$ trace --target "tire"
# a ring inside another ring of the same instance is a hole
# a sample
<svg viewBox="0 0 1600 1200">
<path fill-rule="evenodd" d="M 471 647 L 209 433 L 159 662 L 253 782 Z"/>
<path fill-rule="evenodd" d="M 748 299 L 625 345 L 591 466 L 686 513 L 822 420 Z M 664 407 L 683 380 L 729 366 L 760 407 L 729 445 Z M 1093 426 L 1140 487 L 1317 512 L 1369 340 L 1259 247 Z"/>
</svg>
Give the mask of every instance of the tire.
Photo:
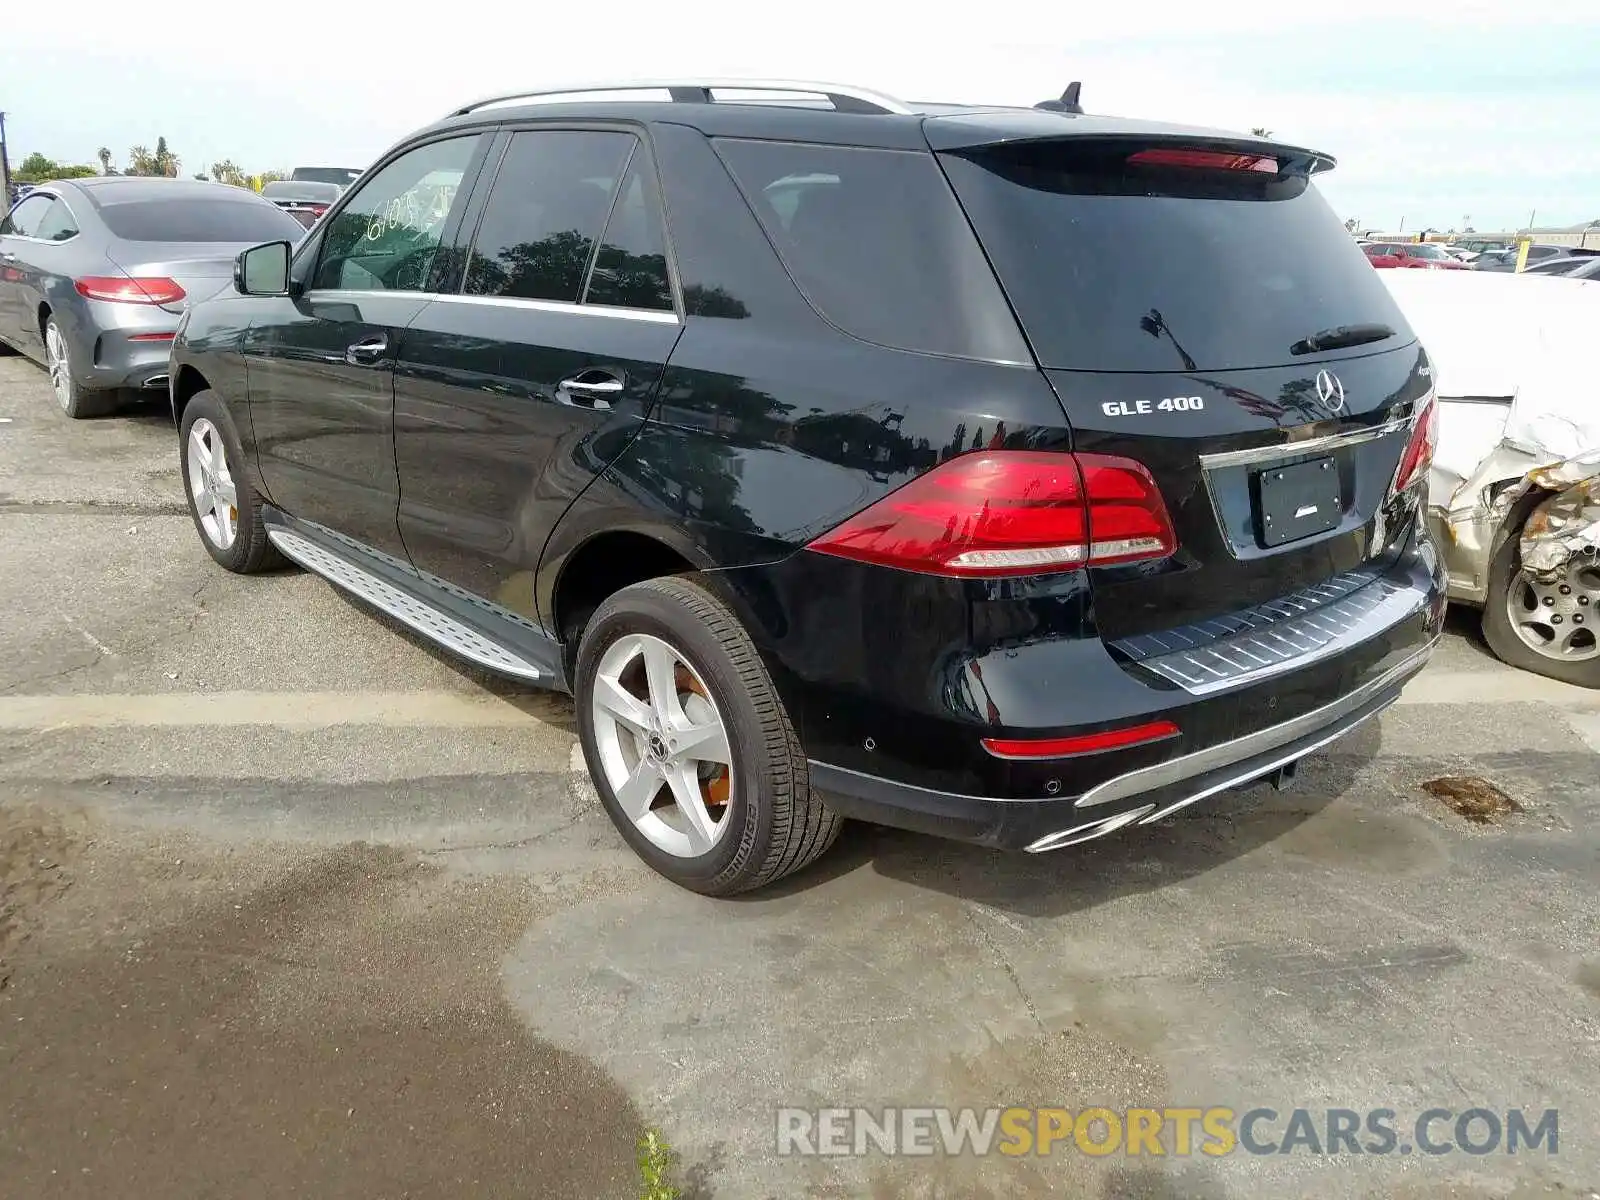
<svg viewBox="0 0 1600 1200">
<path fill-rule="evenodd" d="M 180 464 L 184 490 L 190 513 L 203 545 L 218 564 L 233 573 L 250 574 L 283 564 L 282 558 L 268 540 L 263 515 L 263 502 L 246 467 L 237 429 L 228 410 L 217 393 L 206 389 L 194 395 L 184 410 L 180 430 Z M 234 504 L 224 505 L 230 493 Z M 220 468 L 216 458 L 219 450 L 222 457 Z"/>
<path fill-rule="evenodd" d="M 1527 511 L 1518 513 L 1515 531 L 1506 538 L 1491 563 L 1487 594 L 1482 615 L 1482 632 L 1492 652 L 1509 665 L 1577 686 L 1600 689 L 1600 651 L 1585 658 L 1562 658 L 1541 652 L 1523 639 L 1511 617 L 1512 589 L 1521 586 L 1520 530 Z M 1595 611 L 1597 605 L 1592 602 L 1576 610 L 1594 630 L 1589 640 L 1592 647 L 1594 636 L 1600 635 L 1600 612 Z M 1569 612 L 1561 628 L 1571 629 Z M 1600 570 L 1600 565 L 1588 570 Z"/>
<path fill-rule="evenodd" d="M 763 887 L 811 863 L 831 846 L 843 823 L 811 790 L 806 759 L 784 707 L 751 640 L 730 609 L 690 577 L 674 576 L 644 581 L 613 594 L 593 613 L 580 642 L 574 688 L 583 753 L 603 805 L 626 841 L 656 871 L 681 886 L 706 895 L 725 896 Z M 684 720 L 701 730 L 720 720 L 727 770 L 719 776 L 717 763 L 702 759 L 696 776 L 692 755 L 673 757 L 667 738 L 679 743 Z M 697 840 L 670 776 L 675 764 L 685 764 L 715 831 L 707 848 L 703 832 Z M 677 660 L 669 675 L 678 724 L 662 719 L 649 683 L 662 646 Z M 628 689 L 638 715 L 656 722 L 654 738 L 617 718 L 613 707 L 596 707 L 595 696 L 613 696 L 619 679 Z M 651 806 L 646 758 L 658 751 L 666 779 Z M 647 801 L 629 810 L 618 796 L 639 778 L 646 780 L 633 792 Z"/>
<path fill-rule="evenodd" d="M 69 419 L 83 419 L 106 415 L 118 409 L 120 396 L 116 391 L 98 391 L 85 388 L 72 375 L 72 348 L 64 332 L 53 317 L 47 317 L 43 333 L 46 355 L 46 366 L 57 405 Z"/>
</svg>

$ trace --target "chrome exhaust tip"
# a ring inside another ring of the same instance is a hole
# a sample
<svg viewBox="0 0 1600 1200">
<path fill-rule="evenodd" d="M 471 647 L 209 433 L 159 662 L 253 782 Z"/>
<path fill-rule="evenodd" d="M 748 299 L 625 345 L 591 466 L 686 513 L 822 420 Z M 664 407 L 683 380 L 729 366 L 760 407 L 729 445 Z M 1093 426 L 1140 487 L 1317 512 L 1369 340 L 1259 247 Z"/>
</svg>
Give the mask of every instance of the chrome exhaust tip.
<svg viewBox="0 0 1600 1200">
<path fill-rule="evenodd" d="M 1107 835 L 1134 823 L 1153 811 L 1156 806 L 1152 804 L 1079 825 L 1041 837 L 1026 847 L 1028 853 L 1041 853 L 1087 842 Z"/>
</svg>

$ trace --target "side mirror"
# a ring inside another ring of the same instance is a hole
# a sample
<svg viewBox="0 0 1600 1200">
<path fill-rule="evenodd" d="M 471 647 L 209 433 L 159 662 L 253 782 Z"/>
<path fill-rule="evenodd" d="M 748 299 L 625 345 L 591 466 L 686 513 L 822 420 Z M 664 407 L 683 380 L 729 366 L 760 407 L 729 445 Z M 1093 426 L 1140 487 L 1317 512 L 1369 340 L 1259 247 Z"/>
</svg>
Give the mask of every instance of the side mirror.
<svg viewBox="0 0 1600 1200">
<path fill-rule="evenodd" d="M 256 246 L 241 252 L 236 258 L 234 272 L 234 286 L 239 293 L 252 296 L 284 296 L 289 294 L 289 274 L 291 247 L 289 241 L 275 241 Z"/>
</svg>

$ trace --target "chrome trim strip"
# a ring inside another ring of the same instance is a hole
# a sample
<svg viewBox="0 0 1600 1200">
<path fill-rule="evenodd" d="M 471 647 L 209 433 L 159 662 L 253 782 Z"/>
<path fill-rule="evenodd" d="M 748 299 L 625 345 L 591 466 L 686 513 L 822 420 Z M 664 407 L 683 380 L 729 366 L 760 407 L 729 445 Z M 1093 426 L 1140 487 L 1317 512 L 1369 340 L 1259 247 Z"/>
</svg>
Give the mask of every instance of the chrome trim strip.
<svg viewBox="0 0 1600 1200">
<path fill-rule="evenodd" d="M 1437 643 L 1438 637 L 1382 675 L 1327 704 L 1292 719 L 1227 742 L 1216 744 L 1198 751 L 1117 776 L 1094 787 L 1076 800 L 1075 807 L 1085 808 L 1135 796 L 1280 748 L 1359 709 L 1381 691 L 1400 682 L 1424 666 Z"/>
<path fill-rule="evenodd" d="M 1315 455 L 1375 440 L 1403 430 L 1409 426 L 1411 417 L 1392 419 L 1383 425 L 1289 443 L 1281 443 L 1232 451 L 1199 455 L 1201 470 L 1212 471 L 1227 468 L 1273 462 L 1304 455 Z"/>
<path fill-rule="evenodd" d="M 1024 848 L 1029 853 L 1040 853 L 1092 841 L 1128 826 L 1152 811 L 1154 804 L 1141 807 L 1044 836 Z"/>
<path fill-rule="evenodd" d="M 415 301 L 529 309 L 538 311 L 677 325 L 681 321 L 675 312 L 509 297 L 478 296 L 465 294 L 398 291 L 379 289 L 317 289 L 304 293 L 307 300 L 371 300 L 382 297 L 404 298 Z"/>
<path fill-rule="evenodd" d="M 1267 763 L 1206 787 L 1192 795 L 1171 804 L 1142 818 L 1140 824 L 1152 823 L 1201 800 L 1244 783 L 1257 779 L 1322 748 L 1343 737 L 1373 717 L 1377 716 L 1393 704 L 1396 696 L 1334 730 L 1310 745 L 1293 751 Z"/>
<path fill-rule="evenodd" d="M 333 584 L 362 599 L 460 657 L 500 673 L 528 680 L 544 680 L 546 673 L 518 653 L 494 641 L 419 598 L 383 580 L 340 555 L 286 529 L 269 528 L 268 539 L 285 556 Z"/>
<path fill-rule="evenodd" d="M 1199 644 L 1179 645 L 1160 654 L 1132 658 L 1137 665 L 1176 683 L 1191 695 L 1207 696 L 1238 688 L 1311 665 L 1377 636 L 1424 609 L 1429 601 L 1425 590 L 1379 578 L 1311 608 L 1317 589 L 1311 589 L 1261 607 L 1287 609 L 1274 614 L 1260 609 L 1227 615 L 1209 623 L 1227 628 L 1231 620 L 1243 627 Z M 1160 641 L 1164 635 L 1179 643 L 1190 641 L 1184 633 L 1200 634 L 1203 629 L 1187 628 L 1127 640 Z M 1250 620 L 1265 615 L 1273 619 Z"/>
<path fill-rule="evenodd" d="M 581 96 L 587 93 L 650 91 L 669 91 L 674 89 L 763 91 L 818 95 L 830 98 L 839 96 L 873 105 L 890 114 L 908 115 L 915 111 L 901 101 L 885 94 L 855 86 L 806 81 L 716 78 L 680 78 L 578 83 L 565 86 L 490 95 L 453 110 L 449 116 L 463 116 L 485 107 L 521 100 L 534 100 L 551 96 Z M 755 103 L 763 101 L 733 101 Z"/>
</svg>

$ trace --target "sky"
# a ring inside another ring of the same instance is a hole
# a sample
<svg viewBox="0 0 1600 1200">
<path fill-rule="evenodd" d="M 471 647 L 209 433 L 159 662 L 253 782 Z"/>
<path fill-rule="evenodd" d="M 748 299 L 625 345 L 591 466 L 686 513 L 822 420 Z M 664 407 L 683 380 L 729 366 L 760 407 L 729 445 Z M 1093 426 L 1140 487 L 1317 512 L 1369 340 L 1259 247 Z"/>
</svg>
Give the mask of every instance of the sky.
<svg viewBox="0 0 1600 1200">
<path fill-rule="evenodd" d="M 866 0 L 607 2 L 570 5 L 478 0 L 248 4 L 238 0 L 164 0 L 156 6 L 74 0 L 66 22 L 51 3 L 11 5 L 0 33 L 0 110 L 6 111 L 10 161 L 37 150 L 58 161 L 92 162 L 100 145 L 124 163 L 129 147 L 165 137 L 189 174 L 227 157 L 249 171 L 308 165 L 366 166 L 406 133 L 483 94 L 596 80 L 698 76 L 809 79 L 852 83 L 909 99 L 1034 104 L 1080 79 L 1088 111 L 1239 129 L 1264 126 L 1280 139 L 1332 153 L 1340 165 L 1319 184 L 1340 215 L 1380 230 L 1472 227 L 1484 231 L 1600 219 L 1600 0 L 1340 0 L 1338 4 L 1219 0 L 1204 5 L 1035 2 L 874 6 Z"/>
</svg>

